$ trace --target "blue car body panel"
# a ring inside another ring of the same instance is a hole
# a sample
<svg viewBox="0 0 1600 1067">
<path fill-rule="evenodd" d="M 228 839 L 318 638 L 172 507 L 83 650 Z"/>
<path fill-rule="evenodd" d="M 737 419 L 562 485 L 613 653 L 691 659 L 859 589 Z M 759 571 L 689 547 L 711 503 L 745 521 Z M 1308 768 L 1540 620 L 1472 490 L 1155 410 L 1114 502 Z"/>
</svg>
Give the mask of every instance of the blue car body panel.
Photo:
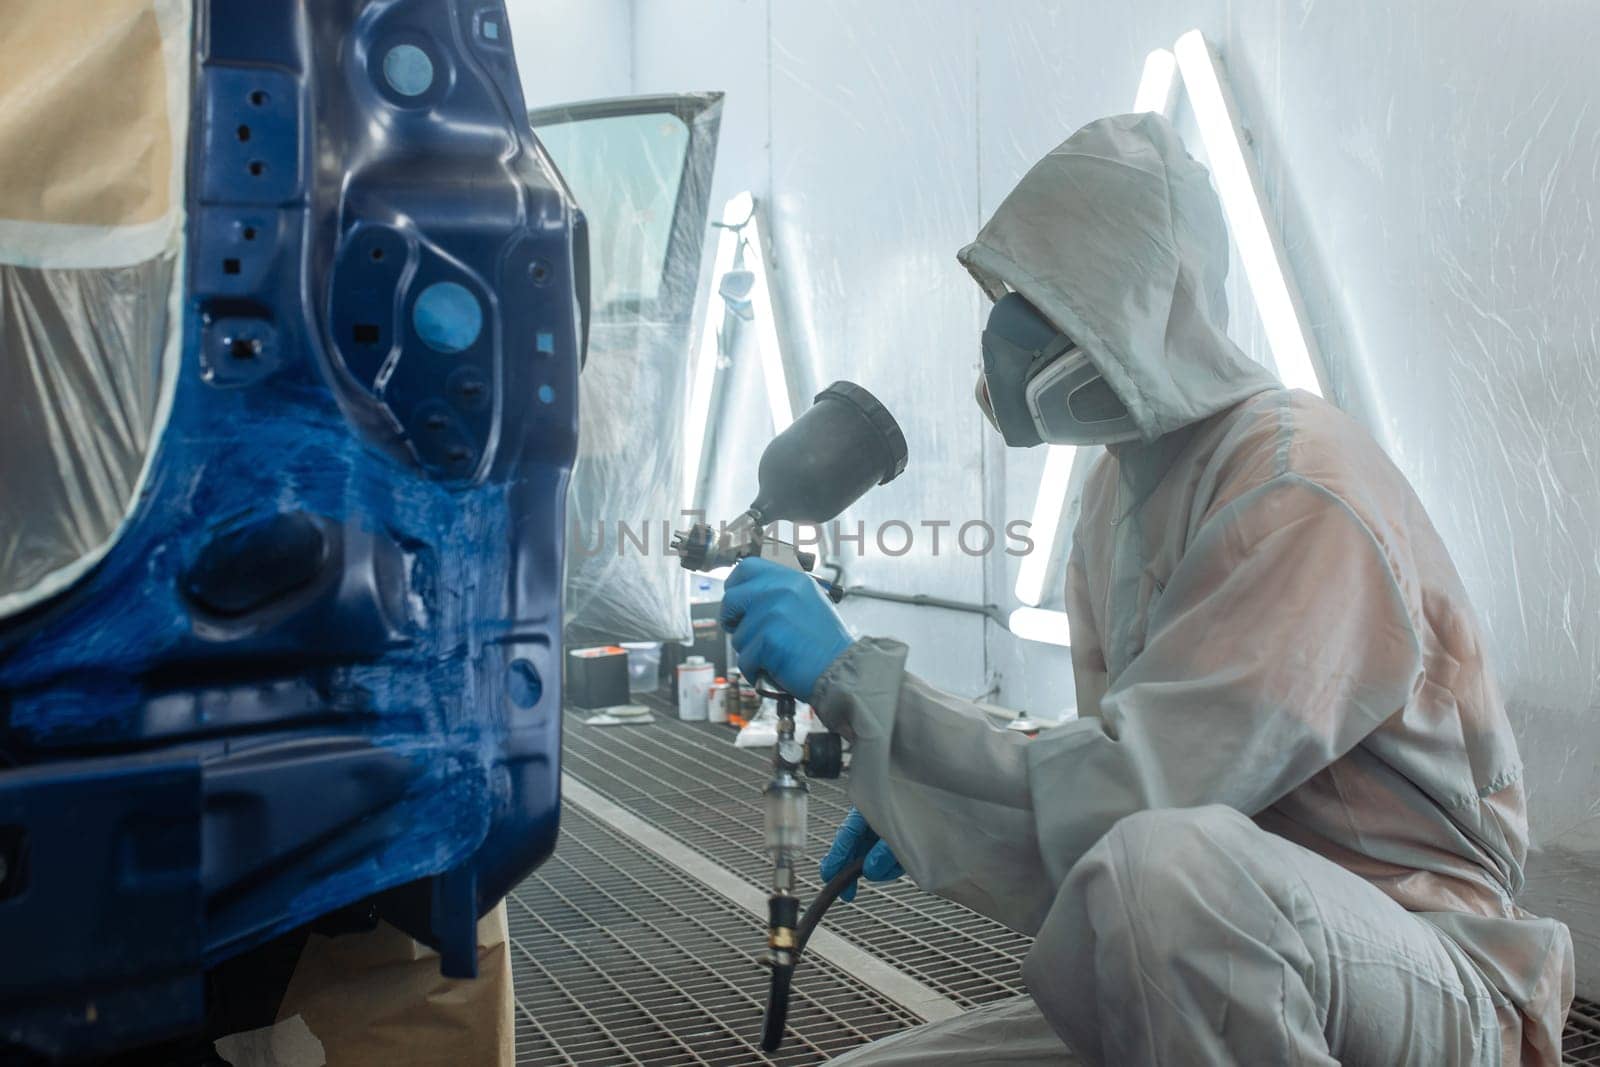
<svg viewBox="0 0 1600 1067">
<path fill-rule="evenodd" d="M 197 5 L 181 361 L 169 423 L 132 523 L 97 570 L 51 603 L 0 627 L 0 858 L 0 1044 L 69 1056 L 152 1040 L 199 1024 L 206 968 L 353 902 L 376 899 L 383 915 L 440 949 L 447 974 L 472 972 L 477 918 L 554 849 L 559 815 L 562 536 L 565 494 L 575 447 L 587 285 L 584 222 L 529 130 L 504 9 L 494 0 L 202 0 Z"/>
</svg>

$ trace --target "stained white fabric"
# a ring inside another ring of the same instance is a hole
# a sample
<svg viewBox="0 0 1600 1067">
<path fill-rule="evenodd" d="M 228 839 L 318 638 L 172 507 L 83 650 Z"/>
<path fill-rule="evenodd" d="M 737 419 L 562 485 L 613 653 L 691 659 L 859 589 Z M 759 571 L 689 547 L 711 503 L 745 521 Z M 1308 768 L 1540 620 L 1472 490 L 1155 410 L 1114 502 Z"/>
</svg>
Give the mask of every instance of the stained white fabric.
<svg viewBox="0 0 1600 1067">
<path fill-rule="evenodd" d="M 831 1067 L 974 1067 L 979 1064 L 1009 1067 L 1061 1067 L 1085 1062 L 1073 1055 L 1040 1012 L 1030 996 L 1022 995 L 972 1010 L 954 1017 L 898 1032 L 828 1061 Z"/>
<path fill-rule="evenodd" d="M 1503 1063 L 1501 1015 L 1515 1012 L 1455 943 L 1424 919 L 1406 912 L 1374 886 L 1311 852 L 1263 830 L 1229 807 L 1141 812 L 1121 820 L 1073 867 L 1041 932 L 1070 950 L 1064 961 L 1032 956 L 1026 976 L 1034 993 L 1060 1006 L 1074 1054 L 1028 995 L 901 1033 L 835 1062 L 876 1066 L 988 1063 L 1036 1066 L 1084 1063 L 1447 1064 L 1462 1067 Z M 1165 934 L 1176 925 L 1188 935 L 1176 943 Z"/>
<path fill-rule="evenodd" d="M 1308 989 L 1332 989 L 1334 963 L 1307 957 L 1286 930 L 1260 946 L 1213 942 L 1238 996 L 1141 1013 L 1132 998 L 1159 999 L 1167 968 L 1151 963 L 1123 982 L 1082 983 L 1105 939 L 1146 939 L 1147 951 L 1180 960 L 1217 931 L 1214 909 L 1262 878 L 1176 862 L 1166 878 L 1194 901 L 1161 917 L 1087 907 L 1082 863 L 1125 818 L 1141 811 L 1225 806 L 1252 818 L 1258 830 L 1232 836 L 1250 873 L 1295 844 L 1310 855 L 1294 906 L 1327 913 L 1354 899 L 1380 965 L 1409 966 L 1414 942 L 1429 948 L 1420 981 L 1435 981 L 1448 959 L 1468 1000 L 1488 990 L 1507 1061 L 1559 1063 L 1559 1031 L 1574 985 L 1570 934 L 1561 923 L 1529 916 L 1515 905 L 1528 839 L 1518 750 L 1480 643 L 1480 628 L 1446 550 L 1405 479 L 1360 426 L 1314 396 L 1284 391 L 1227 340 L 1222 290 L 1227 244 L 1214 193 L 1165 120 L 1147 114 L 1094 122 L 1032 169 L 961 258 L 991 295 L 1018 290 L 1086 348 L 1139 422 L 1145 440 L 1109 452 L 1090 473 L 1070 563 L 1067 601 L 1080 716 L 1031 740 L 991 728 L 981 711 L 906 674 L 902 644 L 862 639 L 824 674 L 812 701 L 827 724 L 855 739 L 850 794 L 917 883 L 1037 937 L 1026 971 L 1043 1016 L 1089 1062 L 1280 1062 L 1249 1054 L 1267 1040 L 1316 1061 L 1351 1039 L 1336 1017 L 1305 1008 L 1197 1045 L 1193 1013 L 1251 1012 L 1271 971 L 1299 970 Z M 1407 1029 L 1415 1062 L 1449 1062 L 1457 1050 L 1477 1047 L 1481 1013 L 1419 1016 L 1404 997 L 1355 985 L 1341 1011 L 1361 1014 L 1372 1030 Z M 1188 855 L 1194 843 L 1158 820 L 1141 847 Z"/>
</svg>

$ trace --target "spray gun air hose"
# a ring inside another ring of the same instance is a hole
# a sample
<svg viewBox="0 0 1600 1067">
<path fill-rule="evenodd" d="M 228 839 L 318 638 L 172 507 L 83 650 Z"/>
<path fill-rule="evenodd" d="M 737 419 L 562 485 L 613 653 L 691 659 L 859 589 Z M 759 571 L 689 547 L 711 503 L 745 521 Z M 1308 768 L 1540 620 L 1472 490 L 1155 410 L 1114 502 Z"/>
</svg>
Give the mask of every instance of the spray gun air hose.
<svg viewBox="0 0 1600 1067">
<path fill-rule="evenodd" d="M 809 791 L 801 772 L 808 771 L 815 777 L 834 777 L 839 773 L 837 735 L 826 735 L 833 740 L 816 748 L 814 761 L 812 746 L 800 743 L 795 736 L 796 699 L 788 692 L 764 690 L 758 685 L 761 696 L 776 700 L 777 735 L 773 751 L 773 775 L 763 792 L 766 845 L 773 864 L 772 891 L 768 899 L 768 949 L 762 961 L 770 968 L 768 1004 L 763 1027 L 762 1047 L 766 1052 L 776 1051 L 782 1041 L 794 968 L 798 960 L 799 901 L 794 894 L 797 866 L 802 860 L 806 840 Z"/>
<path fill-rule="evenodd" d="M 828 880 L 801 916 L 793 891 L 793 859 L 798 858 L 799 847 L 787 854 L 775 847 L 774 891 L 769 898 L 768 954 L 763 962 L 770 968 L 768 1001 L 763 1023 L 762 1050 L 773 1053 L 780 1047 L 787 1017 L 793 973 L 810 938 L 826 911 L 846 888 L 862 873 L 866 853 L 878 839 L 870 830 L 862 842 L 863 853 Z M 774 754 L 775 775 L 767 790 L 769 848 L 784 834 L 774 824 L 777 812 L 787 807 L 787 829 L 802 843 L 805 836 L 805 786 L 791 772 L 802 764 L 817 778 L 835 778 L 840 772 L 839 738 L 831 733 L 811 735 L 797 761 L 792 734 L 794 698 L 784 693 L 779 699 L 780 738 Z M 775 790 L 792 790 L 788 805 L 774 799 Z"/>
<path fill-rule="evenodd" d="M 774 751 L 774 776 L 765 791 L 768 847 L 774 858 L 774 891 L 769 897 L 768 952 L 763 962 L 770 968 L 768 1001 L 763 1023 L 762 1050 L 773 1053 L 780 1047 L 786 1021 L 794 971 L 813 932 L 830 905 L 862 871 L 866 852 L 829 880 L 801 916 L 794 893 L 794 865 L 802 854 L 806 835 L 807 788 L 796 772 L 803 768 L 812 778 L 836 779 L 842 771 L 842 745 L 839 736 L 830 732 L 810 734 L 803 745 L 794 740 L 795 697 L 783 692 L 763 692 L 777 701 L 778 736 Z M 868 851 L 878 838 L 869 831 L 862 843 Z"/>
<path fill-rule="evenodd" d="M 775 1052 L 780 1046 L 786 1021 L 794 971 L 812 934 L 829 908 L 851 883 L 861 876 L 866 858 L 864 854 L 850 862 L 827 882 L 812 900 L 794 928 L 794 943 L 791 953 L 791 961 L 781 967 L 773 966 L 770 978 L 768 1001 L 763 1023 L 762 1050 L 768 1052 Z"/>
<path fill-rule="evenodd" d="M 758 493 L 745 513 L 717 530 L 702 522 L 676 535 L 672 544 L 686 570 L 708 571 L 759 556 L 806 574 L 812 572 L 816 556 L 775 538 L 777 522 L 818 525 L 835 518 L 873 486 L 887 484 L 904 471 L 907 461 L 906 441 L 895 419 L 871 393 L 855 383 L 840 380 L 819 393 L 811 407 L 774 438 L 763 452 L 758 469 Z M 802 747 L 794 738 L 795 697 L 787 693 L 771 692 L 778 704 L 778 739 L 774 749 L 774 775 L 764 792 L 767 844 L 773 859 L 773 890 L 769 898 L 768 950 L 764 962 L 772 969 L 761 1048 L 769 1053 L 779 1049 L 785 1027 L 794 968 L 821 916 L 861 869 L 861 862 L 851 863 L 825 886 L 802 917 L 794 894 L 795 869 L 804 854 L 807 789 L 801 773 L 818 778 L 838 777 L 842 761 L 840 737 L 832 733 L 812 734 Z M 840 599 L 838 584 L 818 580 L 834 601 Z"/>
</svg>

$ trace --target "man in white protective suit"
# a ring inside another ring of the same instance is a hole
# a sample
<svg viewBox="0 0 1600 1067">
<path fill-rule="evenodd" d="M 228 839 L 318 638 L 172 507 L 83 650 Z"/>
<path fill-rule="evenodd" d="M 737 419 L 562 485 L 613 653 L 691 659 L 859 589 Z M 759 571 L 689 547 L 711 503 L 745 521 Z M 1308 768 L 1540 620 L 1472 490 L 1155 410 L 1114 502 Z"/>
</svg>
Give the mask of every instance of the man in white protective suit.
<svg viewBox="0 0 1600 1067">
<path fill-rule="evenodd" d="M 747 677 L 765 670 L 853 742 L 852 813 L 824 871 L 866 852 L 866 824 L 883 837 L 865 868 L 869 878 L 907 872 L 922 889 L 959 901 L 1036 939 L 1023 967 L 1028 996 L 890 1037 L 845 1058 L 859 1064 L 1207 1063 L 1556 1064 L 1574 978 L 1569 930 L 1517 907 L 1528 840 L 1521 761 L 1468 598 L 1444 546 L 1406 480 L 1362 427 L 1317 397 L 1284 389 L 1226 338 L 1227 234 L 1207 175 L 1163 118 L 1129 114 L 1091 123 L 1035 165 L 959 258 L 995 303 L 984 332 L 979 403 L 1010 445 L 1106 444 L 1086 483 L 1066 581 L 1079 717 L 1028 740 L 905 671 L 907 646 L 884 637 L 852 639 L 811 579 L 761 559 L 742 562 L 728 580 L 723 613 Z"/>
</svg>

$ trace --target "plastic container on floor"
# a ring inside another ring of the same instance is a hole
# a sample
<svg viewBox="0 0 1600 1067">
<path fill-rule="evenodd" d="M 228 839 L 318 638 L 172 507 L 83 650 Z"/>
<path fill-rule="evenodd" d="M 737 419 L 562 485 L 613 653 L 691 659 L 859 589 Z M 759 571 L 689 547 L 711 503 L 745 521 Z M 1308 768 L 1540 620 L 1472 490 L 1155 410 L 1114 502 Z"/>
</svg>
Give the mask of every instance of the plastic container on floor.
<svg viewBox="0 0 1600 1067">
<path fill-rule="evenodd" d="M 628 659 L 629 689 L 631 694 L 651 693 L 657 690 L 658 686 L 662 646 L 660 642 L 623 642 L 622 647 L 626 650 Z"/>
<path fill-rule="evenodd" d="M 714 677 L 713 665 L 700 656 L 692 656 L 676 669 L 678 716 L 682 721 L 706 721 L 709 713 L 709 696 Z"/>
</svg>

